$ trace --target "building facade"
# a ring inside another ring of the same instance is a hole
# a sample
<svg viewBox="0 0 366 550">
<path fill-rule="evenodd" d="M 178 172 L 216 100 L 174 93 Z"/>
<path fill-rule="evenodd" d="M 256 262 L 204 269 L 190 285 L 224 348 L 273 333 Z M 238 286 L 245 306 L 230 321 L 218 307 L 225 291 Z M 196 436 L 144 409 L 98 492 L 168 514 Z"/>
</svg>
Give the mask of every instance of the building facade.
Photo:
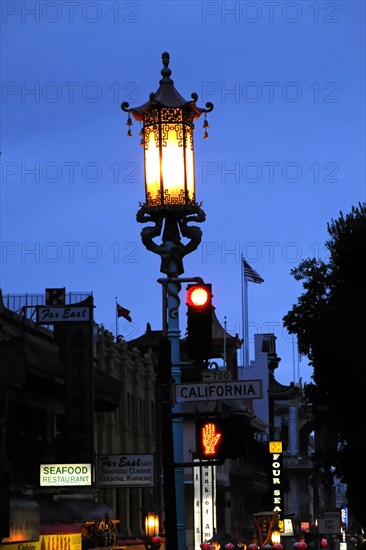
<svg viewBox="0 0 366 550">
<path fill-rule="evenodd" d="M 17 314 L 0 302 L 0 437 L 1 535 L 3 542 L 29 540 L 29 532 L 20 533 L 17 518 L 22 517 L 23 527 L 25 510 L 33 509 L 28 515 L 33 526 L 58 523 L 78 524 L 80 533 L 83 523 L 102 520 L 106 512 L 119 521 L 118 527 L 122 536 L 142 536 L 144 532 L 144 513 L 152 503 L 152 489 L 139 488 L 119 489 L 100 488 L 98 477 L 98 455 L 154 454 L 155 450 L 155 374 L 152 359 L 149 355 L 142 356 L 138 350 L 130 350 L 125 341 L 113 342 L 113 335 L 94 324 L 90 339 L 91 353 L 90 373 L 93 383 L 91 419 L 93 427 L 92 454 L 89 459 L 93 469 L 93 479 L 89 486 L 40 486 L 40 465 L 72 463 L 73 452 L 67 449 L 68 442 L 67 413 L 70 406 L 77 410 L 78 402 L 70 400 L 64 351 L 65 335 L 59 330 L 52 330 L 32 320 L 35 301 L 28 294 L 26 307 L 21 306 Z M 73 339 L 75 368 L 84 361 L 85 340 Z M 74 379 L 73 399 L 83 401 L 85 394 L 85 378 Z M 85 436 L 82 424 L 73 429 L 82 441 Z M 45 298 L 37 296 L 39 304 Z M 18 304 L 26 303 L 23 296 Z M 32 528 L 33 537 L 37 528 Z"/>
<path fill-rule="evenodd" d="M 8 308 L 0 300 L 0 417 L 1 498 L 3 507 L 8 513 L 2 516 L 2 538 L 7 541 L 12 534 L 6 532 L 12 502 L 25 500 L 36 504 L 39 523 L 70 522 L 82 526 L 84 522 L 100 520 L 106 511 L 116 520 L 120 542 L 143 540 L 145 530 L 144 521 L 148 511 L 157 513 L 160 520 L 160 531 L 164 532 L 163 452 L 165 443 L 161 435 L 161 415 L 158 376 L 160 331 L 153 331 L 148 323 L 145 334 L 130 342 L 117 338 L 100 326 L 93 325 L 92 344 L 93 410 L 93 456 L 91 460 L 97 474 L 90 487 L 39 487 L 39 464 L 63 463 L 65 457 L 66 423 L 68 400 L 62 338 L 56 332 Z M 301 533 L 301 526 L 313 524 L 323 500 L 322 491 L 313 472 L 314 428 L 312 414 L 306 402 L 301 384 L 285 386 L 276 381 L 275 370 L 279 366 L 274 334 L 255 335 L 255 358 L 248 367 L 237 366 L 237 352 L 241 345 L 240 339 L 227 333 L 213 315 L 213 351 L 210 363 L 190 365 L 185 353 L 185 340 L 181 340 L 182 372 L 182 383 L 201 383 L 207 373 L 225 372 L 230 381 L 261 380 L 262 393 L 260 399 L 249 399 L 188 402 L 182 404 L 184 464 L 184 486 L 186 509 L 186 537 L 189 550 L 193 550 L 205 539 L 222 542 L 251 542 L 256 536 L 253 520 L 253 514 L 279 507 L 282 518 L 290 518 L 294 528 L 293 537 Z M 222 465 L 194 467 L 196 456 L 196 418 L 217 417 L 241 417 L 241 431 L 236 434 L 242 450 L 238 458 L 228 458 Z M 135 483 L 103 485 L 98 476 L 100 460 L 111 462 L 137 456 L 153 456 L 153 482 L 144 486 Z M 268 445 L 271 440 L 282 442 L 281 496 L 274 503 L 272 483 L 273 471 Z M 202 486 L 210 479 L 212 500 L 203 500 Z M 70 511 L 78 500 L 77 512 Z"/>
</svg>

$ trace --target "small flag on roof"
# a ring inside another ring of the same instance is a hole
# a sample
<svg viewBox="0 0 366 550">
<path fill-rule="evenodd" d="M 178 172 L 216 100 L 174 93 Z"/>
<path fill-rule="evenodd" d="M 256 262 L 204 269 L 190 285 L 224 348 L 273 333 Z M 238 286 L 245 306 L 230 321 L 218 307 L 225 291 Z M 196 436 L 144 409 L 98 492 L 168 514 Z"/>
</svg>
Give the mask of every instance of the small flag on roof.
<svg viewBox="0 0 366 550">
<path fill-rule="evenodd" d="M 122 317 L 126 319 L 127 321 L 132 322 L 132 319 L 130 315 L 130 310 L 127 309 L 121 306 L 117 303 L 116 305 L 117 309 L 117 317 Z"/>
</svg>

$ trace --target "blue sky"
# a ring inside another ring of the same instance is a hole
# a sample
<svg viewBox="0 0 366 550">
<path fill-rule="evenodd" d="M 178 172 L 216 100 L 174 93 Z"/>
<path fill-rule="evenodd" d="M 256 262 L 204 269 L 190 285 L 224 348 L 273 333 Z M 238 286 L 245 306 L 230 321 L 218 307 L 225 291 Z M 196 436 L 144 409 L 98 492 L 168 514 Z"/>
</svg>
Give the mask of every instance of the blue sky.
<svg viewBox="0 0 366 550">
<path fill-rule="evenodd" d="M 216 108 L 209 116 L 209 139 L 204 141 L 200 120 L 195 131 L 196 193 L 207 215 L 200 249 L 185 258 L 185 276 L 199 276 L 212 283 L 217 316 L 230 332 L 242 334 L 240 254 L 264 277 L 264 285 L 249 284 L 250 337 L 255 332 L 275 332 L 278 352 L 282 359 L 276 378 L 286 384 L 299 374 L 308 381 L 312 372 L 304 360 L 294 368 L 292 340 L 282 328 L 282 320 L 302 290 L 289 273 L 302 259 L 315 256 L 325 259 L 326 223 L 365 199 L 365 3 L 360 1 L 234 2 L 35 1 L 3 1 L 1 5 L 2 34 L 1 211 L 1 287 L 4 293 L 43 292 L 46 287 L 65 286 L 68 291 L 94 291 L 96 321 L 114 331 L 116 300 L 131 311 L 133 323 L 119 320 L 119 331 L 127 340 L 144 333 L 147 321 L 157 330 L 161 325 L 160 259 L 143 248 L 135 215 L 144 197 L 143 163 L 138 124 L 133 125 L 134 138 L 127 139 L 126 115 L 119 110 L 121 101 L 129 101 L 131 106 L 142 104 L 159 85 L 162 52 L 168 51 L 175 86 L 185 98 L 197 91 L 200 106 L 211 100 Z M 181 309 L 181 330 L 185 332 L 185 305 Z"/>
</svg>

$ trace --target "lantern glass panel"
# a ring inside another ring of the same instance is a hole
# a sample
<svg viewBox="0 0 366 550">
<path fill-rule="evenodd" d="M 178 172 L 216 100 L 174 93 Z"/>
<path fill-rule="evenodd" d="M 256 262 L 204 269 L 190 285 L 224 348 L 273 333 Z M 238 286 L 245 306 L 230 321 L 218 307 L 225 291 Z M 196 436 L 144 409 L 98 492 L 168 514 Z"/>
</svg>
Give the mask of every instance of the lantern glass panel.
<svg viewBox="0 0 366 550">
<path fill-rule="evenodd" d="M 185 204 L 185 192 L 184 190 L 185 176 L 183 138 L 182 134 L 183 130 L 182 124 L 171 125 L 169 124 L 162 124 L 162 172 L 164 196 L 164 204 Z"/>
<path fill-rule="evenodd" d="M 155 134 L 157 133 L 150 127 L 145 127 L 145 175 L 146 189 L 147 207 L 160 205 L 161 200 L 160 197 L 160 166 L 159 149 Z"/>
<path fill-rule="evenodd" d="M 144 142 L 145 164 L 146 203 L 148 208 L 171 206 L 185 207 L 195 201 L 194 161 L 192 119 L 191 115 L 180 108 L 164 108 L 158 109 L 152 109 L 144 114 Z"/>
<path fill-rule="evenodd" d="M 190 202 L 194 201 L 195 197 L 195 191 L 194 168 L 194 164 L 193 141 L 193 134 L 191 128 L 186 127 L 185 130 L 186 141 L 185 145 L 186 169 L 187 196 L 187 198 Z"/>
</svg>

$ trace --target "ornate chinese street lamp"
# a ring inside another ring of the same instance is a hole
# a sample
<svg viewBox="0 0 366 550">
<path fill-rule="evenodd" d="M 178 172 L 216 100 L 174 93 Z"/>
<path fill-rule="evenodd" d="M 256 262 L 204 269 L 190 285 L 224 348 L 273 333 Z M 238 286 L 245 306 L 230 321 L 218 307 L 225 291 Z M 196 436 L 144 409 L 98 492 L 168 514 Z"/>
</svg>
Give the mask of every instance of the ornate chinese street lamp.
<svg viewBox="0 0 366 550">
<path fill-rule="evenodd" d="M 161 256 L 161 272 L 171 277 L 178 276 L 184 272 L 182 258 L 197 248 L 201 239 L 201 231 L 198 227 L 187 226 L 189 222 L 203 222 L 206 216 L 196 201 L 195 187 L 193 138 L 194 122 L 203 114 L 205 115 L 213 109 L 212 103 L 207 103 L 205 108 L 196 107 L 197 94 L 191 93 L 192 100 L 185 100 L 178 92 L 174 86 L 169 65 L 169 53 L 162 54 L 163 66 L 159 88 L 156 93 L 151 93 L 149 101 L 138 107 L 130 108 L 128 103 L 122 103 L 121 108 L 128 113 L 127 123 L 129 127 L 128 135 L 131 136 L 132 116 L 142 124 L 141 137 L 141 144 L 144 148 L 144 162 L 146 202 L 142 204 L 136 219 L 142 223 L 152 221 L 156 226 L 143 229 L 141 234 L 143 242 L 147 249 Z M 161 234 L 165 220 L 162 245 L 158 245 L 152 240 Z M 186 246 L 181 243 L 180 236 L 186 237 L 190 240 Z M 204 137 L 207 137 L 208 122 L 204 119 Z"/>
<path fill-rule="evenodd" d="M 132 136 L 132 117 L 142 124 L 141 134 L 141 144 L 144 148 L 145 202 L 137 213 L 137 221 L 141 223 L 152 222 L 153 225 L 143 228 L 141 232 L 142 241 L 147 249 L 159 255 L 161 259 L 161 271 L 168 279 L 158 279 L 163 285 L 163 335 L 169 339 L 171 346 L 171 375 L 175 383 L 180 383 L 181 379 L 180 364 L 179 293 L 181 286 L 180 274 L 184 273 L 183 262 L 184 256 L 196 250 L 201 241 L 202 233 L 200 228 L 187 224 L 205 221 L 205 216 L 200 204 L 196 202 L 194 166 L 194 155 L 193 138 L 194 122 L 204 113 L 204 138 L 208 137 L 207 131 L 208 125 L 206 116 L 213 108 L 212 103 L 206 103 L 205 109 L 196 106 L 197 94 L 193 93 L 190 100 L 183 99 L 174 86 L 169 65 L 169 54 L 165 52 L 162 56 L 163 66 L 159 88 L 155 93 L 151 93 L 148 101 L 139 107 L 130 107 L 128 103 L 122 103 L 121 107 L 127 114 L 128 136 Z M 184 467 L 175 467 L 175 493 L 165 494 L 166 530 L 167 550 L 186 550 L 185 529 Z M 170 449 L 163 448 L 163 463 L 183 464 L 182 418 L 174 417 L 173 422 L 174 456 L 171 461 L 167 454 Z M 164 484 L 164 491 L 174 490 L 166 478 Z M 176 501 L 176 517 L 173 517 L 173 509 Z M 161 237 L 161 244 L 156 243 L 154 239 Z M 172 412 L 180 412 L 177 404 Z M 182 237 L 188 240 L 182 244 Z M 164 469 L 164 477 L 168 467 Z"/>
</svg>

